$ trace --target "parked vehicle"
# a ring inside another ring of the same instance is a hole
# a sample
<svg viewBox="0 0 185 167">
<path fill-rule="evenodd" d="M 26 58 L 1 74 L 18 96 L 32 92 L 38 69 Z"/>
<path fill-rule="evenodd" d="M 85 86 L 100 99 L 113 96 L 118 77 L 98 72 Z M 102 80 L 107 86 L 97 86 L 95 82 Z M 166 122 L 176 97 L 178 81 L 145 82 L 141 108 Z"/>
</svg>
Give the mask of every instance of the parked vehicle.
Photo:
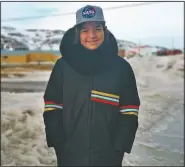
<svg viewBox="0 0 185 167">
<path fill-rule="evenodd" d="M 161 49 L 159 50 L 158 50 L 156 55 L 161 56 L 166 56 L 173 55 L 182 54 L 182 51 L 179 49 Z"/>
</svg>

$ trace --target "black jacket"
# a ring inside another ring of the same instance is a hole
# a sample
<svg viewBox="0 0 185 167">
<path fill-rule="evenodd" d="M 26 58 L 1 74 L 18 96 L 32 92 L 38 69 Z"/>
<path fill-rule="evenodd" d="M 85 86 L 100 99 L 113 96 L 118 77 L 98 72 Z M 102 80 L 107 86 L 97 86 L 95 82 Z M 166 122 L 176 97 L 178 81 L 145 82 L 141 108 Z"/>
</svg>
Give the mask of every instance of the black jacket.
<svg viewBox="0 0 185 167">
<path fill-rule="evenodd" d="M 93 75 L 86 75 L 80 72 L 80 68 L 75 66 L 67 60 L 68 53 L 78 54 L 70 47 L 74 45 L 69 37 L 74 35 L 74 30 L 70 29 L 64 36 L 61 43 L 61 50 L 63 57 L 58 59 L 52 71 L 44 96 L 45 106 L 45 110 L 43 114 L 45 126 L 47 143 L 49 147 L 54 147 L 58 158 L 58 164 L 66 166 L 92 166 L 96 165 L 101 166 L 115 166 L 121 164 L 122 158 L 124 152 L 130 153 L 132 148 L 138 126 L 138 112 L 140 104 L 134 73 L 129 63 L 125 60 L 117 55 L 118 51 L 116 41 L 113 35 L 110 33 L 109 43 L 111 47 L 107 48 L 111 61 L 108 61 L 101 69 L 99 65 L 95 68 L 99 70 Z"/>
</svg>

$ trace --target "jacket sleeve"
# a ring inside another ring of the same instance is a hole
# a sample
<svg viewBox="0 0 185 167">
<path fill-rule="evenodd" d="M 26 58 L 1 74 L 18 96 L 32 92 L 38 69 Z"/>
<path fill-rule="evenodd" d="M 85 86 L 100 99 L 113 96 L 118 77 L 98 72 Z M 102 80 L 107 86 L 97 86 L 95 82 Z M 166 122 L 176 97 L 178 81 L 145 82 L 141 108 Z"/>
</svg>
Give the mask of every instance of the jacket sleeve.
<svg viewBox="0 0 185 167">
<path fill-rule="evenodd" d="M 135 139 L 135 135 L 138 127 L 138 115 L 139 111 L 140 101 L 137 88 L 135 76 L 133 71 L 132 68 L 128 62 L 126 62 L 124 71 L 124 75 L 122 79 L 122 83 L 121 90 L 120 99 L 119 118 L 116 136 L 116 147 L 122 151 L 123 152 L 125 152 L 130 153 L 132 148 L 133 143 Z"/>
<path fill-rule="evenodd" d="M 61 142 L 62 138 L 61 133 L 60 134 L 59 132 L 62 127 L 62 119 L 63 103 L 63 99 L 62 95 L 63 89 L 63 81 L 62 70 L 62 66 L 60 62 L 60 59 L 58 59 L 53 68 L 44 94 L 44 111 L 43 116 L 45 128 L 46 136 L 47 143 L 48 147 L 53 147 Z"/>
</svg>

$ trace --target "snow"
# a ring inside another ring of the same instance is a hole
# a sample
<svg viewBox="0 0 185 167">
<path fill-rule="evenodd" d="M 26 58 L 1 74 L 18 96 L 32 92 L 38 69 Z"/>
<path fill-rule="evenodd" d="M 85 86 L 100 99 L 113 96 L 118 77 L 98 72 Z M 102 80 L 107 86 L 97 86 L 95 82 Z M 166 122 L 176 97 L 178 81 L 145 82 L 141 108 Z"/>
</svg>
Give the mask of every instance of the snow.
<svg viewBox="0 0 185 167">
<path fill-rule="evenodd" d="M 29 31 L 24 29 L 18 29 L 10 30 L 6 28 L 2 27 L 1 28 L 1 34 L 7 37 L 7 38 L 14 39 L 19 42 L 27 46 L 31 50 L 44 50 L 46 48 L 52 50 L 57 48 L 57 50 L 58 50 L 60 42 L 57 43 L 58 47 L 50 45 L 50 42 L 46 43 L 45 42 L 45 41 L 49 41 L 56 40 L 61 41 L 62 38 L 64 33 L 62 30 L 57 33 L 59 34 L 56 34 L 51 30 L 44 31 L 44 30 Z M 8 33 L 19 33 L 23 35 L 21 36 L 17 36 L 11 35 Z M 44 48 L 41 48 L 44 42 L 45 44 Z"/>
<path fill-rule="evenodd" d="M 123 161 L 123 166 L 134 165 L 138 166 L 157 165 L 179 166 L 184 164 L 183 136 L 184 100 L 183 90 L 184 84 L 184 55 L 175 55 L 177 56 L 155 57 L 157 56 L 141 57 L 137 56 L 126 60 L 130 63 L 134 71 L 136 77 L 141 103 L 139 115 L 139 127 L 131 154 L 126 154 Z M 24 165 L 49 166 L 56 166 L 56 157 L 53 148 L 48 148 L 46 142 L 43 119 L 42 115 L 44 110 L 43 92 L 39 93 L 17 93 L 1 92 L 1 156 L 2 165 L 15 165 L 19 166 Z M 27 81 L 48 80 L 50 72 L 39 72 L 35 73 L 26 73 L 25 77 L 19 79 L 20 82 Z M 12 78 L 8 81 L 15 81 L 15 78 Z"/>
</svg>

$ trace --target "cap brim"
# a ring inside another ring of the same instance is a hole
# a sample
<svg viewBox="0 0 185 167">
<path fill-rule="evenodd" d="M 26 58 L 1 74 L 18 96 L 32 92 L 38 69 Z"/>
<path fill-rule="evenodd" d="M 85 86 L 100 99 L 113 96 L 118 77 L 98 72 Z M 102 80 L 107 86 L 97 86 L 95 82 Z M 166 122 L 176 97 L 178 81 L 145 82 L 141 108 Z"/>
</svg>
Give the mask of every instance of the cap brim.
<svg viewBox="0 0 185 167">
<path fill-rule="evenodd" d="M 84 23 L 89 22 L 101 22 L 105 23 L 105 21 L 103 20 L 90 20 L 86 21 L 83 21 L 79 23 L 78 23 L 73 26 L 74 28 Z"/>
</svg>

